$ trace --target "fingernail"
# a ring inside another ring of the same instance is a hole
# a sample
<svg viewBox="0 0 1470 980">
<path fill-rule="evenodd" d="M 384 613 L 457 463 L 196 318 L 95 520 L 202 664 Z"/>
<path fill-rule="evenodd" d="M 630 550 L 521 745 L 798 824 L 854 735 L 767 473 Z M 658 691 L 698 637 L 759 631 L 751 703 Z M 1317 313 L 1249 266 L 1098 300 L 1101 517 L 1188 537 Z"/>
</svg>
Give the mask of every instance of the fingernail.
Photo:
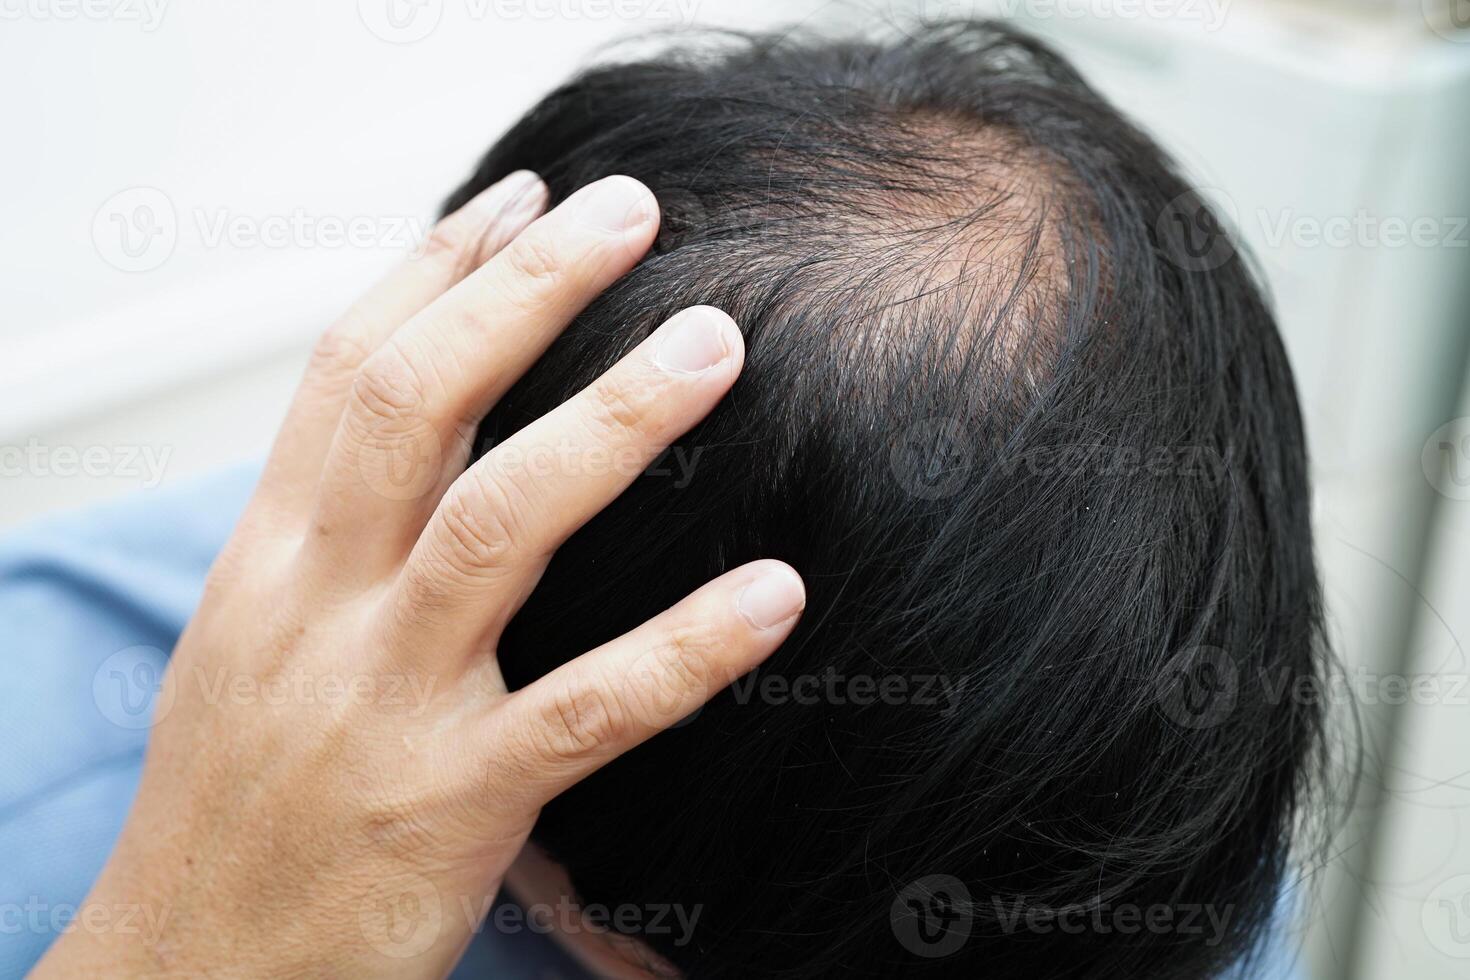
<svg viewBox="0 0 1470 980">
<path fill-rule="evenodd" d="M 504 179 L 501 186 L 505 202 L 500 214 L 509 215 L 517 212 L 533 201 L 544 196 L 547 192 L 544 184 L 537 174 L 528 170 L 515 171 Z"/>
<path fill-rule="evenodd" d="M 624 176 L 614 176 L 599 181 L 588 188 L 579 210 L 581 220 L 607 231 L 620 232 L 639 226 L 649 220 L 653 215 L 651 194 L 644 186 L 632 178 Z"/>
<path fill-rule="evenodd" d="M 472 254 L 475 265 L 485 263 L 529 225 L 543 210 L 549 191 L 538 175 L 528 170 L 521 170 L 512 173 L 485 190 L 467 205 L 471 218 L 479 230 Z"/>
<path fill-rule="evenodd" d="M 492 220 L 543 187 L 540 178 L 534 173 L 528 170 L 520 170 L 508 175 L 485 189 L 469 202 L 466 207 L 473 212 L 481 214 L 485 220 Z"/>
<path fill-rule="evenodd" d="M 655 363 L 666 370 L 694 374 L 701 373 L 723 362 L 729 355 L 731 347 L 727 331 L 734 330 L 736 326 L 728 315 L 714 307 L 701 306 L 690 308 L 678 314 L 662 328 L 654 356 Z"/>
<path fill-rule="evenodd" d="M 769 629 L 787 622 L 803 610 L 805 603 L 804 584 L 798 575 L 787 566 L 773 562 L 766 572 L 746 586 L 738 596 L 737 607 L 742 616 L 757 629 Z"/>
</svg>

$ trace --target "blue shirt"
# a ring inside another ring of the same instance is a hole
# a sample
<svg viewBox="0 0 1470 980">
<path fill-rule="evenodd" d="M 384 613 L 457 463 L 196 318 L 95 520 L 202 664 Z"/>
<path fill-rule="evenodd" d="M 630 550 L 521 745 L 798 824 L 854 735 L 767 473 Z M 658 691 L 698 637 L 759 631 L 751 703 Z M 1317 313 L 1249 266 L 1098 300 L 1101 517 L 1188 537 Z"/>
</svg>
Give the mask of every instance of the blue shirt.
<svg viewBox="0 0 1470 980">
<path fill-rule="evenodd" d="M 137 787 L 154 696 L 168 655 L 198 602 L 206 571 L 231 531 L 256 482 L 259 468 L 251 466 L 136 494 L 99 507 L 46 519 L 0 538 L 0 619 L 4 656 L 0 660 L 0 966 L 0 979 L 23 976 L 67 925 L 108 856 Z M 573 980 L 587 975 L 545 935 L 520 926 L 514 930 L 483 928 L 453 975 L 511 980 Z M 1295 971 L 1288 947 L 1279 943 L 1254 979 L 1291 977 Z M 492 914 L 489 921 L 525 923 L 525 916 Z M 146 935 L 151 923 L 139 918 L 130 925 Z"/>
<path fill-rule="evenodd" d="M 48 518 L 0 538 L 0 799 L 0 978 L 21 977 L 68 925 L 110 852 L 137 787 L 154 696 L 170 651 L 197 604 L 208 567 L 230 533 L 256 482 L 259 467 L 250 466 L 125 497 L 103 506 Z M 548 937 L 529 929 L 507 932 L 485 927 L 472 944 L 454 976 L 546 980 L 586 976 Z M 146 936 L 154 926 L 140 912 L 127 926 Z M 503 916 L 501 922 L 523 922 L 525 917 Z"/>
</svg>

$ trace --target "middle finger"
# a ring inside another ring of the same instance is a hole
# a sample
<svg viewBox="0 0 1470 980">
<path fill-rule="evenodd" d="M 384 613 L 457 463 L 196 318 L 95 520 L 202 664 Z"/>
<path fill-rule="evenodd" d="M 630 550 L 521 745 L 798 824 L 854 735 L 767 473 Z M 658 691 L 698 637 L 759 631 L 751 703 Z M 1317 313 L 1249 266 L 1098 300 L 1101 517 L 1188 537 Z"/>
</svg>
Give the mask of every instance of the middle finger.
<svg viewBox="0 0 1470 980">
<path fill-rule="evenodd" d="M 651 245 L 657 229 L 658 207 L 650 191 L 631 177 L 613 176 L 586 186 L 532 225 L 489 262 L 411 319 L 365 362 L 355 379 L 326 461 L 306 552 L 336 579 L 377 580 L 394 570 L 409 550 L 445 490 L 464 467 L 478 421 L 583 307 L 632 267 Z"/>
</svg>

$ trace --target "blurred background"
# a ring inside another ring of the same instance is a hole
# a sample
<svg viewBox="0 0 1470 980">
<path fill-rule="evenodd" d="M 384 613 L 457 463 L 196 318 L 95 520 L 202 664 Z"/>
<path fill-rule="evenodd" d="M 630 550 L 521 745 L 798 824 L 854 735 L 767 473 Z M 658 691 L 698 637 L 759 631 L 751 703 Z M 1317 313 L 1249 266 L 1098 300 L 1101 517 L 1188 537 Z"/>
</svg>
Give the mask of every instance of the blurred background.
<svg viewBox="0 0 1470 980">
<path fill-rule="evenodd" d="M 1470 0 L 902 0 L 834 3 L 783 0 L 257 0 L 249 4 L 187 4 L 164 0 L 0 0 L 0 129 L 7 143 L 0 164 L 0 528 L 125 492 L 144 492 L 265 453 L 315 334 L 372 278 L 415 247 L 444 197 L 504 126 L 607 42 L 646 31 L 713 25 L 755 29 L 795 23 L 836 29 L 956 16 L 997 15 L 1026 25 L 1070 54 L 1087 77 L 1169 148 L 1247 243 L 1278 308 L 1307 412 L 1316 482 L 1318 542 L 1334 640 L 1346 666 L 1333 707 L 1359 715 L 1365 774 L 1327 861 L 1302 869 L 1298 974 L 1318 980 L 1470 977 L 1470 665 L 1460 640 L 1470 628 Z"/>
</svg>

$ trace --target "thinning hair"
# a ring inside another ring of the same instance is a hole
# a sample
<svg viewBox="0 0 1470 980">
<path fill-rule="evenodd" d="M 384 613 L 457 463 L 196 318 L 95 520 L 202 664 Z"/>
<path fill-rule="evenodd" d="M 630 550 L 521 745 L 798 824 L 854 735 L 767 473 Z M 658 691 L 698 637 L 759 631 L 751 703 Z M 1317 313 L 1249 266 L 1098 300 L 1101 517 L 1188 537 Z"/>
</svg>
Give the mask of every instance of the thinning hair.
<svg viewBox="0 0 1470 980">
<path fill-rule="evenodd" d="M 482 452 L 589 383 L 681 307 L 704 302 L 728 310 L 747 337 L 746 369 L 724 403 L 561 549 L 500 643 L 501 668 L 513 689 L 637 625 L 723 571 L 761 556 L 788 560 L 808 582 L 808 610 L 784 648 L 686 722 L 618 760 L 547 806 L 534 833 L 590 904 L 699 909 L 693 935 L 644 929 L 637 935 L 687 976 L 1208 977 L 1252 955 L 1269 923 L 1322 748 L 1320 708 L 1277 692 L 1318 680 L 1325 655 L 1308 517 L 1306 455 L 1292 378 L 1272 317 L 1248 268 L 1233 248 L 1202 258 L 1188 220 L 1209 215 L 1161 151 L 1041 43 L 993 23 L 948 23 L 875 40 L 723 35 L 587 71 L 549 95 L 495 143 L 448 209 L 517 168 L 540 172 L 557 202 L 594 179 L 621 172 L 647 183 L 662 204 L 662 226 L 651 254 L 582 314 L 483 422 Z M 1172 928 L 1097 929 L 1094 914 L 1173 909 Z M 1180 927 L 1183 907 L 1214 910 L 1197 930 Z M 937 939 L 922 914 L 938 903 L 943 927 Z"/>
</svg>

